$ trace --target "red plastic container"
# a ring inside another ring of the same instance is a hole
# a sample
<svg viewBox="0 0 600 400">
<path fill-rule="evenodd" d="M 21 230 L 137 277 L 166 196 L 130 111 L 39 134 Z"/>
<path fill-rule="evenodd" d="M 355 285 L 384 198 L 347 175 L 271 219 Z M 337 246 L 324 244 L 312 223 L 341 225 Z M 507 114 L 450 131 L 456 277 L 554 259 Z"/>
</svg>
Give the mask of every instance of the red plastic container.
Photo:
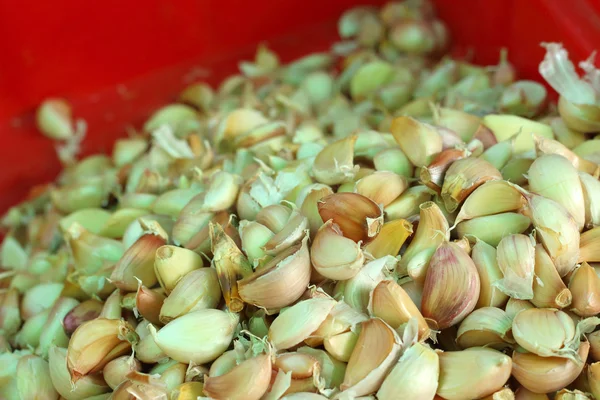
<svg viewBox="0 0 600 400">
<path fill-rule="evenodd" d="M 83 148 L 85 154 L 111 150 L 113 139 L 124 135 L 128 126 L 139 125 L 152 110 L 171 100 L 179 90 L 192 81 L 202 79 L 214 84 L 235 71 L 239 60 L 251 58 L 258 43 L 266 42 L 286 61 L 312 51 L 324 50 L 337 39 L 336 20 L 345 9 L 361 4 L 384 4 L 384 0 L 284 0 L 177 0 L 106 0 L 101 2 L 72 0 L 39 1 L 35 0 L 0 0 L 0 138 L 0 212 L 25 197 L 31 186 L 52 180 L 61 169 L 51 142 L 38 133 L 33 125 L 33 112 L 40 101 L 49 96 L 66 97 L 73 104 L 75 116 L 87 119 L 89 129 Z M 501 47 L 508 47 L 510 60 L 517 66 L 523 77 L 538 79 L 537 66 L 544 54 L 538 43 L 542 41 L 562 41 L 574 60 L 585 59 L 600 43 L 600 0 L 436 0 L 439 15 L 448 23 L 453 38 L 454 52 L 473 55 L 473 61 L 481 63 L 496 63 Z"/>
</svg>

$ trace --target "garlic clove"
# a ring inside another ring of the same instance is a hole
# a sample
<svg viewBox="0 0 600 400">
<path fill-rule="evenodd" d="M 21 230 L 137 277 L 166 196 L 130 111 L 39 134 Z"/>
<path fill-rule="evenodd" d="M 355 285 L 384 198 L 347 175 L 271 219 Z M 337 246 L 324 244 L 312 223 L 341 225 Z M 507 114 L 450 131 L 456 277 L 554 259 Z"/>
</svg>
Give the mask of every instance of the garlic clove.
<svg viewBox="0 0 600 400">
<path fill-rule="evenodd" d="M 320 200 L 317 205 L 320 216 L 324 221 L 333 220 L 339 227 L 344 236 L 357 242 L 361 241 L 365 243 L 377 236 L 383 224 L 383 209 L 369 198 L 356 193 L 337 193 L 328 196 Z"/>
<path fill-rule="evenodd" d="M 167 323 L 174 319 L 191 312 L 207 308 L 216 308 L 221 298 L 221 292 L 217 275 L 215 269 L 209 268 L 200 268 L 186 274 L 177 284 L 171 293 L 165 299 L 160 309 L 159 318 L 161 323 Z"/>
<path fill-rule="evenodd" d="M 477 269 L 480 279 L 480 294 L 475 308 L 490 307 L 497 307 L 502 308 L 510 298 L 493 284 L 504 277 L 498 265 L 497 260 L 497 250 L 492 246 L 481 240 L 477 240 L 472 249 L 471 257 Z"/>
<path fill-rule="evenodd" d="M 326 278 L 337 280 L 346 280 L 355 276 L 363 266 L 365 261 L 365 256 L 359 244 L 344 236 L 338 225 L 333 222 L 333 220 L 329 220 L 323 224 L 315 236 L 311 248 L 311 261 L 313 266 L 317 272 Z"/>
<path fill-rule="evenodd" d="M 528 176 L 529 190 L 535 193 L 555 201 L 563 206 L 573 218 L 581 231 L 585 223 L 585 209 L 583 192 L 581 183 L 578 177 L 578 172 L 567 159 L 559 155 L 551 154 L 541 156 L 536 159 L 528 170 Z"/>
<path fill-rule="evenodd" d="M 538 308 L 534 308 L 520 312 L 514 318 L 512 324 L 512 329 L 513 335 L 517 343 L 526 350 L 537 355 L 544 357 L 563 357 L 578 361 L 577 357 L 577 352 L 579 341 L 576 337 L 576 331 L 574 322 L 567 314 L 559 310 Z"/>
<path fill-rule="evenodd" d="M 485 183 L 473 191 L 465 200 L 456 219 L 455 224 L 471 219 L 484 216 L 502 213 L 516 211 L 522 208 L 526 203 L 525 199 L 522 194 L 506 181 L 500 180 L 494 180 Z"/>
<path fill-rule="evenodd" d="M 408 182 L 406 178 L 402 176 L 389 171 L 377 171 L 369 175 L 360 179 L 356 182 L 354 192 L 369 198 L 377 204 L 380 204 L 384 207 L 391 203 L 403 193 L 408 188 Z"/>
<path fill-rule="evenodd" d="M 239 315 L 213 309 L 202 309 L 184 315 L 168 323 L 157 332 L 153 326 L 149 325 L 150 332 L 157 346 L 169 357 L 183 363 L 188 363 L 192 362 L 200 364 L 212 361 L 224 352 L 230 344 L 239 320 Z"/>
<path fill-rule="evenodd" d="M 580 239 L 579 257 L 578 262 L 596 262 L 600 261 L 600 227 L 596 227 L 585 232 L 581 234 Z"/>
<path fill-rule="evenodd" d="M 132 327 L 126 321 L 100 318 L 85 322 L 79 326 L 73 334 L 68 344 L 67 357 L 67 364 L 73 383 L 85 376 L 100 371 L 109 361 L 126 353 L 130 350 L 132 342 L 135 342 L 137 339 Z"/>
<path fill-rule="evenodd" d="M 459 238 L 476 238 L 496 247 L 505 238 L 513 234 L 521 233 L 527 230 L 531 224 L 531 220 L 527 217 L 517 213 L 508 212 L 504 213 L 479 217 L 461 222 L 457 225 L 456 230 Z"/>
<path fill-rule="evenodd" d="M 441 192 L 447 211 L 452 212 L 457 209 L 460 203 L 479 186 L 488 181 L 498 179 L 502 179 L 502 176 L 496 168 L 485 160 L 478 158 L 470 157 L 455 161 L 448 169 L 445 175 Z"/>
<path fill-rule="evenodd" d="M 380 258 L 386 256 L 386 255 L 397 256 L 401 248 L 405 242 L 413 233 L 413 225 L 406 220 L 402 219 L 397 219 L 384 223 L 378 236 L 366 245 L 363 249 L 366 252 L 370 254 L 375 258 Z"/>
<path fill-rule="evenodd" d="M 140 372 L 142 367 L 140 362 L 132 355 L 124 355 L 113 360 L 106 364 L 102 372 L 103 377 L 109 387 L 114 390 L 118 386 L 127 379 L 126 377 L 130 372 L 135 371 Z"/>
<path fill-rule="evenodd" d="M 420 205 L 420 217 L 419 224 L 412 240 L 403 255 L 399 265 L 401 270 L 406 270 L 413 280 L 417 281 L 420 285 L 425 279 L 429 260 L 440 244 L 449 239 L 449 228 L 447 220 L 438 206 L 432 202 L 427 202 Z M 412 262 L 413 268 L 408 268 Z"/>
<path fill-rule="evenodd" d="M 430 319 L 434 329 L 444 329 L 459 323 L 474 309 L 479 297 L 480 289 L 480 281 L 477 269 L 471 259 L 465 251 L 454 243 L 446 242 L 438 248 L 431 259 L 425 280 L 421 307 L 423 315 L 426 319 Z"/>
<path fill-rule="evenodd" d="M 524 300 L 529 300 L 533 298 L 533 285 L 535 266 L 535 249 L 533 239 L 525 235 L 515 234 L 503 238 L 498 245 L 497 252 L 497 259 L 498 265 L 504 277 L 493 283 L 498 289 L 513 298 Z"/>
<path fill-rule="evenodd" d="M 586 261 L 574 271 L 570 279 L 569 285 L 569 289 L 572 295 L 572 300 L 570 308 L 575 314 L 584 317 L 589 317 L 596 316 L 600 311 L 600 279 L 593 268 Z"/>
<path fill-rule="evenodd" d="M 437 394 L 447 400 L 471 399 L 485 397 L 501 389 L 510 377 L 512 363 L 509 357 L 496 350 L 478 347 L 474 347 L 466 350 L 460 351 L 439 352 L 440 369 L 439 382 Z"/>
<path fill-rule="evenodd" d="M 381 400 L 389 400 L 403 398 L 433 399 L 438 388 L 439 370 L 439 363 L 438 354 L 426 345 L 419 343 L 415 343 L 405 350 L 397 363 L 392 369 L 383 382 L 377 393 L 377 398 Z"/>
<path fill-rule="evenodd" d="M 572 301 L 572 294 L 560 277 L 553 262 L 548 254 L 541 244 L 537 244 L 535 248 L 535 270 L 534 272 L 536 277 L 533 282 L 533 297 L 531 301 L 537 308 L 561 308 L 568 307 Z"/>
<path fill-rule="evenodd" d="M 579 231 L 576 223 L 565 208 L 553 200 L 537 195 L 529 193 L 524 193 L 527 200 L 527 206 L 523 213 L 531 218 L 532 223 L 536 229 L 536 233 L 540 241 L 543 245 L 554 262 L 560 276 L 563 277 L 571 271 L 572 271 L 579 257 Z"/>
<path fill-rule="evenodd" d="M 316 156 L 312 170 L 315 177 L 318 182 L 328 185 L 334 185 L 344 183 L 352 180 L 357 172 L 359 168 L 354 165 L 354 145 L 357 139 L 356 134 L 329 144 Z"/>
<path fill-rule="evenodd" d="M 384 209 L 387 220 L 406 219 L 418 215 L 420 210 L 420 205 L 431 200 L 434 192 L 426 186 L 422 185 L 409 187 L 406 191 Z"/>
<path fill-rule="evenodd" d="M 401 342 L 395 331 L 380 319 L 372 319 L 361 323 L 361 330 L 358 339 L 348 363 L 344 380 L 340 387 L 343 394 L 355 396 L 363 396 L 376 392 L 383 382 L 386 376 L 400 355 Z"/>
<path fill-rule="evenodd" d="M 425 319 L 413 301 L 402 287 L 392 280 L 383 280 L 375 287 L 371 293 L 368 308 L 371 315 L 380 318 L 396 330 L 403 324 L 408 323 L 411 318 L 416 318 L 418 323 L 419 340 L 423 341 L 430 337 L 430 329 Z"/>
<path fill-rule="evenodd" d="M 474 347 L 489 347 L 501 350 L 509 346 L 514 343 L 511 333 L 512 321 L 502 309 L 494 307 L 483 307 L 475 310 L 462 321 L 457 332 L 457 344 L 464 349 Z"/>
<path fill-rule="evenodd" d="M 276 256 L 254 273 L 236 282 L 240 298 L 245 302 L 270 310 L 276 310 L 288 306 L 298 299 L 305 291 L 309 283 L 311 272 L 310 256 L 307 244 L 308 240 L 307 234 L 300 244 L 290 247 Z"/>
<path fill-rule="evenodd" d="M 208 396 L 215 399 L 248 400 L 259 400 L 265 393 L 268 389 L 271 378 L 271 354 L 262 354 L 255 357 L 247 359 L 243 361 L 226 374 L 216 377 L 209 376 L 205 378 L 203 392 Z"/>
<path fill-rule="evenodd" d="M 326 318 L 329 313 L 336 303 L 334 299 L 320 298 L 316 298 L 301 301 L 292 306 L 284 312 L 279 314 L 270 326 L 268 336 L 270 341 L 277 350 L 287 349 L 298 344 L 310 336 Z"/>
<path fill-rule="evenodd" d="M 155 255 L 154 268 L 158 281 L 167 294 L 171 292 L 181 278 L 191 271 L 201 268 L 203 265 L 203 261 L 200 255 L 190 250 L 170 245 L 165 245 L 158 248 Z"/>
<path fill-rule="evenodd" d="M 401 148 L 413 165 L 420 167 L 429 165 L 435 156 L 442 151 L 442 138 L 433 126 L 423 123 L 411 117 L 399 117 L 392 120 L 391 132 Z"/>
<path fill-rule="evenodd" d="M 75 382 L 71 382 L 71 377 L 68 370 L 66 361 L 67 353 L 66 349 L 54 346 L 50 348 L 48 355 L 49 371 L 52 383 L 57 392 L 67 400 L 75 400 L 81 398 L 85 398 L 98 395 L 109 392 L 111 388 L 105 382 L 101 375 L 95 374 L 85 376 Z"/>
<path fill-rule="evenodd" d="M 331 187 L 323 184 L 316 183 L 304 187 L 300 192 L 296 200 L 296 206 L 298 206 L 302 214 L 306 216 L 309 224 L 311 237 L 313 237 L 324 222 L 318 211 L 318 202 L 325 197 L 326 197 L 334 193 Z"/>
<path fill-rule="evenodd" d="M 550 393 L 567 386 L 577 378 L 583 369 L 585 363 L 578 363 L 570 359 L 558 357 L 541 357 L 532 353 L 524 353 L 516 351 L 512 355 L 513 368 L 512 374 L 520 384 L 530 391 L 536 393 Z M 579 348 L 578 353 L 579 358 L 583 360 L 587 359 L 590 345 L 586 342 L 582 342 Z"/>
</svg>

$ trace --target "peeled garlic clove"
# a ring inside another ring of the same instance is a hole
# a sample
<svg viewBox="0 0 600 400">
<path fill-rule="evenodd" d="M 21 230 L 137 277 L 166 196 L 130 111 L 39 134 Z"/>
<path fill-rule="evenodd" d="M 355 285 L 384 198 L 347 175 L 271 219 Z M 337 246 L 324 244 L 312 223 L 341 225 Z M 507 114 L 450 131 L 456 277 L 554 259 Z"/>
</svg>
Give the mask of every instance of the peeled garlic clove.
<svg viewBox="0 0 600 400">
<path fill-rule="evenodd" d="M 333 185 L 344 183 L 353 179 L 358 170 L 358 166 L 354 166 L 354 145 L 358 136 L 353 135 L 329 144 L 317 155 L 314 161 L 312 169 L 314 175 L 317 181 L 324 184 Z"/>
<path fill-rule="evenodd" d="M 433 126 L 421 122 L 411 117 L 404 116 L 396 118 L 392 121 L 391 132 L 401 148 L 413 165 L 420 167 L 429 165 L 435 156 L 442 151 L 442 138 Z"/>
<path fill-rule="evenodd" d="M 321 345 L 326 338 L 342 333 L 346 332 L 352 329 L 358 324 L 368 319 L 368 316 L 356 310 L 343 301 L 339 301 L 334 307 L 320 326 L 311 334 L 309 338 L 305 339 L 305 343 L 313 347 Z"/>
<path fill-rule="evenodd" d="M 400 148 L 385 148 L 378 152 L 373 158 L 373 163 L 377 171 L 389 171 L 408 178 L 413 176 L 414 167 Z"/>
<path fill-rule="evenodd" d="M 577 361 L 577 344 L 574 340 L 576 334 L 574 321 L 565 313 L 557 310 L 532 308 L 521 312 L 515 316 L 512 325 L 512 333 L 517 343 L 526 350 L 543 357 L 562 357 L 571 359 Z"/>
<path fill-rule="evenodd" d="M 585 206 L 585 226 L 589 228 L 600 225 L 600 181 L 589 174 L 583 172 L 579 172 L 579 177 L 583 191 L 583 195 Z"/>
<path fill-rule="evenodd" d="M 25 322 L 17 333 L 14 338 L 14 344 L 20 348 L 35 348 L 38 346 L 43 327 L 47 321 L 50 311 L 51 310 L 46 310 L 25 321 Z"/>
<path fill-rule="evenodd" d="M 430 330 L 425 319 L 415 304 L 405 290 L 393 280 L 383 280 L 375 287 L 371 293 L 368 308 L 371 315 L 380 318 L 396 330 L 403 324 L 408 323 L 411 318 L 416 318 L 418 323 L 419 336 L 419 340 L 426 340 L 430 334 Z"/>
<path fill-rule="evenodd" d="M 168 357 L 165 353 L 157 344 L 154 336 L 151 335 L 147 326 L 153 326 L 150 324 L 143 328 L 144 334 L 143 338 L 140 334 L 141 339 L 139 341 L 135 346 L 135 357 L 141 362 L 149 364 L 153 364 L 158 362 L 162 362 L 168 359 Z M 143 326 L 141 323 L 138 327 Z M 140 331 L 137 328 L 136 331 Z"/>
<path fill-rule="evenodd" d="M 497 350 L 475 347 L 467 350 L 459 351 L 442 352 L 438 353 L 440 364 L 439 386 L 436 393 L 445 399 L 450 400 L 475 399 L 487 396 L 501 389 L 510 376 L 512 363 L 510 358 Z"/>
<path fill-rule="evenodd" d="M 463 348 L 478 347 L 491 347 L 500 350 L 509 346 L 514 342 L 511 335 L 512 320 L 507 315 L 505 311 L 499 308 L 493 307 L 484 307 L 475 310 L 464 319 L 458 328 L 457 337 L 457 344 Z"/>
<path fill-rule="evenodd" d="M 309 236 L 305 236 L 301 244 L 290 247 L 279 254 L 258 270 L 251 275 L 237 282 L 240 298 L 245 302 L 270 310 L 276 310 L 289 305 L 301 297 L 309 284 L 311 271 L 310 257 L 307 244 Z"/>
<path fill-rule="evenodd" d="M 43 311 L 52 307 L 54 303 L 59 297 L 64 286 L 62 283 L 41 283 L 28 290 L 23 297 L 20 307 L 20 318 L 26 320 Z M 18 293 L 16 289 L 9 289 L 4 296 L 2 303 L 3 309 L 12 307 L 18 304 Z M 6 315 L 3 322 L 4 328 L 8 328 L 7 324 L 8 320 Z M 12 332 L 6 332 L 9 334 Z M 18 324 L 16 328 L 18 329 Z"/>
<path fill-rule="evenodd" d="M 578 262 L 596 262 L 600 261 L 600 227 L 596 227 L 585 232 L 581 234 L 580 239 L 579 259 Z"/>
<path fill-rule="evenodd" d="M 533 282 L 533 297 L 531 301 L 537 308 L 563 308 L 569 306 L 572 301 L 572 295 L 570 291 L 566 286 L 560 277 L 553 262 L 548 254 L 541 244 L 537 244 L 535 248 L 535 278 Z"/>
<path fill-rule="evenodd" d="M 186 274 L 177 284 L 171 293 L 165 298 L 160 311 L 159 318 L 161 323 L 167 323 L 174 319 L 191 312 L 207 308 L 216 308 L 221 298 L 221 292 L 216 271 L 212 268 L 200 268 Z"/>
<path fill-rule="evenodd" d="M 399 266 L 401 270 L 407 270 L 412 279 L 416 281 L 420 284 L 425 280 L 429 259 L 435 250 L 440 244 L 449 239 L 449 228 L 447 220 L 438 206 L 432 202 L 427 202 L 420 205 L 420 217 L 419 224 L 412 240 L 401 258 Z M 412 259 L 417 258 L 420 253 L 429 254 L 426 258 L 419 257 L 418 267 L 408 270 L 408 266 Z"/>
<path fill-rule="evenodd" d="M 317 272 L 326 278 L 337 280 L 346 280 L 355 276 L 360 270 L 364 264 L 365 257 L 358 243 L 344 236 L 338 225 L 329 219 L 325 224 L 323 224 L 315 236 L 311 248 L 311 261 L 313 266 Z"/>
<path fill-rule="evenodd" d="M 530 391 L 536 393 L 551 393 L 567 386 L 577 378 L 583 369 L 585 363 L 576 362 L 567 358 L 555 357 L 541 357 L 532 353 L 524 353 L 516 351 L 512 355 L 513 368 L 512 374 L 520 384 Z M 586 360 L 589 352 L 589 343 L 582 342 L 578 351 L 578 355 L 581 360 Z"/>
<path fill-rule="evenodd" d="M 431 259 L 425 280 L 421 308 L 424 317 L 432 320 L 435 329 L 444 329 L 459 323 L 475 308 L 480 292 L 480 281 L 477 269 L 468 254 L 455 243 L 445 242 L 438 248 Z"/>
<path fill-rule="evenodd" d="M 409 187 L 406 191 L 384 209 L 387 220 L 407 219 L 416 215 L 419 214 L 421 204 L 422 204 L 431 200 L 434 192 L 426 186 L 422 185 Z"/>
<path fill-rule="evenodd" d="M 585 209 L 583 192 L 581 183 L 578 177 L 578 172 L 567 159 L 559 155 L 551 155 L 542 155 L 535 160 L 529 169 L 528 174 L 529 190 L 535 193 L 553 200 L 562 205 L 568 211 L 575 221 L 580 231 L 585 223 Z"/>
<path fill-rule="evenodd" d="M 404 219 L 399 219 L 384 223 L 378 236 L 370 242 L 364 247 L 364 251 L 370 254 L 375 258 L 380 258 L 387 255 L 396 256 L 407 239 L 413 232 L 413 225 Z"/>
<path fill-rule="evenodd" d="M 211 176 L 210 183 L 206 191 L 201 194 L 203 201 L 200 211 L 205 212 L 216 212 L 228 209 L 234 205 L 242 182 L 240 177 L 225 171 L 219 171 Z"/>
<path fill-rule="evenodd" d="M 136 340 L 134 330 L 129 324 L 121 320 L 98 318 L 84 323 L 74 332 L 68 345 L 67 358 L 67 363 L 70 374 L 74 382 L 89 374 L 100 371 L 109 361 L 126 353 L 131 349 L 131 342 Z"/>
<path fill-rule="evenodd" d="M 40 357 L 33 355 L 25 355 L 18 360 L 16 371 L 14 377 L 16 384 L 16 391 L 12 395 L 19 399 L 54 399 L 59 396 L 51 380 L 49 365 L 47 361 Z"/>
<path fill-rule="evenodd" d="M 526 387 L 521 386 L 516 390 L 515 395 L 515 400 L 550 400 L 548 396 L 545 394 L 541 394 L 532 392 L 525 388 Z"/>
<path fill-rule="evenodd" d="M 326 338 L 324 341 L 324 347 L 327 352 L 333 357 L 340 361 L 347 362 L 349 361 L 352 352 L 357 342 L 358 338 L 358 334 L 351 331 L 346 332 L 342 333 Z"/>
<path fill-rule="evenodd" d="M 307 217 L 310 229 L 311 236 L 313 238 L 319 228 L 323 223 L 323 220 L 318 211 L 318 202 L 325 197 L 333 194 L 333 190 L 327 185 L 316 183 L 317 184 L 312 184 L 305 187 L 301 190 L 296 200 L 296 204 L 299 208 L 302 214 Z"/>
<path fill-rule="evenodd" d="M 13 336 L 19 329 L 22 323 L 21 313 L 19 309 L 19 292 L 15 289 L 9 289 L 7 292 L 0 294 L 0 333 L 7 338 Z M 37 310 L 31 317 L 44 311 L 44 309 L 39 309 L 40 307 L 35 307 L 32 305 L 25 310 L 30 314 L 35 310 Z M 59 295 L 62 288 L 60 286 L 58 293 Z M 43 292 L 38 292 L 38 295 L 43 295 Z M 29 302 L 33 304 L 34 300 L 33 299 Z"/>
<path fill-rule="evenodd" d="M 344 394 L 354 396 L 362 396 L 374 393 L 380 387 L 389 371 L 397 360 L 400 354 L 401 342 L 396 332 L 380 319 L 372 319 L 362 323 L 358 340 L 348 363 L 344 380 L 340 387 Z"/>
<path fill-rule="evenodd" d="M 154 270 L 155 254 L 160 247 L 165 245 L 167 241 L 165 237 L 156 232 L 151 232 L 143 235 L 128 249 L 125 252 L 115 266 L 110 279 L 118 288 L 127 291 L 134 291 L 138 288 L 138 283 L 137 279 L 140 279 L 144 285 L 151 287 L 155 285 L 157 281 L 157 277 Z"/>
<path fill-rule="evenodd" d="M 238 399 L 259 400 L 265 393 L 268 389 L 271 377 L 271 354 L 262 354 L 255 357 L 243 361 L 226 374 L 216 377 L 209 376 L 205 378 L 203 391 L 208 397 L 216 399 L 229 399 L 234 400 Z"/>
<path fill-rule="evenodd" d="M 38 129 L 46 136 L 55 140 L 66 140 L 72 138 L 75 134 L 75 126 L 72 115 L 72 110 L 70 105 L 66 100 L 58 98 L 50 98 L 45 100 L 38 108 L 36 114 L 36 124 Z"/>
<path fill-rule="evenodd" d="M 501 170 L 513 156 L 513 147 L 512 142 L 510 139 L 495 144 L 485 150 L 484 152 L 480 157 L 485 160 L 489 162 L 496 168 L 499 170 Z"/>
<path fill-rule="evenodd" d="M 452 163 L 445 175 L 441 195 L 448 211 L 452 212 L 457 209 L 460 203 L 472 192 L 486 181 L 497 179 L 502 179 L 502 176 L 496 168 L 485 160 L 478 158 L 471 157 L 458 160 Z"/>
<path fill-rule="evenodd" d="M 377 171 L 357 181 L 354 190 L 357 193 L 369 198 L 377 204 L 381 204 L 385 207 L 397 198 L 407 189 L 408 185 L 407 179 L 400 175 L 387 171 Z"/>
<path fill-rule="evenodd" d="M 494 284 L 497 280 L 502 279 L 503 275 L 497 263 L 497 252 L 494 247 L 483 241 L 477 240 L 472 249 L 471 257 L 477 269 L 480 280 L 480 294 L 475 308 L 490 307 L 503 307 L 509 297 L 498 289 Z"/>
<path fill-rule="evenodd" d="M 293 245 L 299 243 L 305 235 L 308 228 L 308 219 L 302 214 L 296 210 L 294 210 L 283 228 L 276 233 L 263 247 L 264 251 L 269 255 L 274 256 Z"/>
<path fill-rule="evenodd" d="M 456 228 L 459 238 L 476 238 L 496 247 L 507 235 L 517 234 L 526 231 L 531 224 L 531 220 L 527 217 L 520 214 L 510 213 L 504 213 L 479 217 L 464 221 L 458 224 Z"/>
<path fill-rule="evenodd" d="M 596 316 L 600 311 L 600 279 L 593 268 L 588 263 L 584 262 L 581 266 L 574 271 L 570 279 L 569 286 L 572 296 L 572 300 L 570 308 L 576 314 L 583 317 L 587 317 Z"/>
<path fill-rule="evenodd" d="M 426 345 L 419 343 L 415 343 L 405 350 L 397 364 L 392 369 L 383 382 L 377 393 L 377 398 L 381 400 L 391 400 L 401 398 L 433 399 L 438 388 L 439 370 L 439 363 L 438 354 Z"/>
<path fill-rule="evenodd" d="M 525 300 L 533 299 L 533 285 L 535 265 L 535 249 L 533 239 L 525 235 L 518 234 L 505 237 L 498 245 L 497 254 L 498 265 L 504 277 L 493 284 L 503 292 L 513 298 Z"/>
<path fill-rule="evenodd" d="M 94 396 L 109 392 L 111 388 L 106 384 L 103 378 L 99 375 L 89 375 L 85 376 L 73 383 L 72 383 L 66 361 L 67 353 L 66 349 L 54 346 L 50 349 L 48 354 L 49 372 L 52 383 L 57 392 L 63 397 L 68 400 L 75 400 Z"/>
<path fill-rule="evenodd" d="M 158 347 L 164 351 L 167 356 L 182 363 L 188 363 L 192 362 L 200 364 L 212 361 L 224 352 L 230 344 L 239 320 L 239 315 L 213 309 L 203 309 L 186 314 L 170 322 L 158 331 L 152 325 L 148 327 Z"/>
<path fill-rule="evenodd" d="M 241 220 L 239 227 L 239 232 L 242 246 L 242 249 L 247 256 L 249 261 L 250 261 L 254 264 L 258 263 L 262 258 L 266 256 L 266 252 L 263 248 L 268 241 L 274 236 L 274 233 L 265 226 L 255 221 Z"/>
<path fill-rule="evenodd" d="M 105 380 L 107 385 L 113 390 L 126 380 L 126 376 L 133 371 L 141 372 L 141 364 L 134 356 L 126 355 L 115 359 L 106 364 L 102 372 L 104 380 Z"/>
<path fill-rule="evenodd" d="M 192 271 L 203 267 L 203 261 L 200 255 L 190 250 L 170 245 L 165 245 L 158 248 L 155 255 L 154 268 L 158 281 L 167 294 L 171 292 L 181 278 Z"/>
<path fill-rule="evenodd" d="M 526 203 L 525 199 L 522 194 L 506 181 L 500 180 L 493 180 L 485 183 L 473 191 L 465 200 L 456 219 L 455 224 L 474 218 L 507 212 L 516 211 L 522 208 Z"/>
<path fill-rule="evenodd" d="M 383 224 L 383 212 L 379 205 L 366 197 L 356 193 L 336 193 L 321 199 L 318 203 L 319 214 L 324 221 L 332 220 L 338 225 L 344 236 L 355 241 L 366 243 L 378 234 Z"/>
<path fill-rule="evenodd" d="M 335 305 L 336 301 L 332 299 L 322 298 L 314 298 L 298 302 L 277 316 L 270 327 L 268 335 L 271 342 L 277 350 L 287 349 L 296 345 L 310 336 L 321 324 Z"/>
<path fill-rule="evenodd" d="M 64 318 L 73 308 L 79 304 L 77 300 L 67 297 L 60 297 L 51 309 L 41 331 L 39 339 L 39 344 L 36 350 L 36 354 L 40 355 L 45 358 L 47 357 L 49 349 L 54 345 L 61 347 L 65 347 L 70 343 L 69 338 L 65 332 L 63 325 Z"/>
</svg>

